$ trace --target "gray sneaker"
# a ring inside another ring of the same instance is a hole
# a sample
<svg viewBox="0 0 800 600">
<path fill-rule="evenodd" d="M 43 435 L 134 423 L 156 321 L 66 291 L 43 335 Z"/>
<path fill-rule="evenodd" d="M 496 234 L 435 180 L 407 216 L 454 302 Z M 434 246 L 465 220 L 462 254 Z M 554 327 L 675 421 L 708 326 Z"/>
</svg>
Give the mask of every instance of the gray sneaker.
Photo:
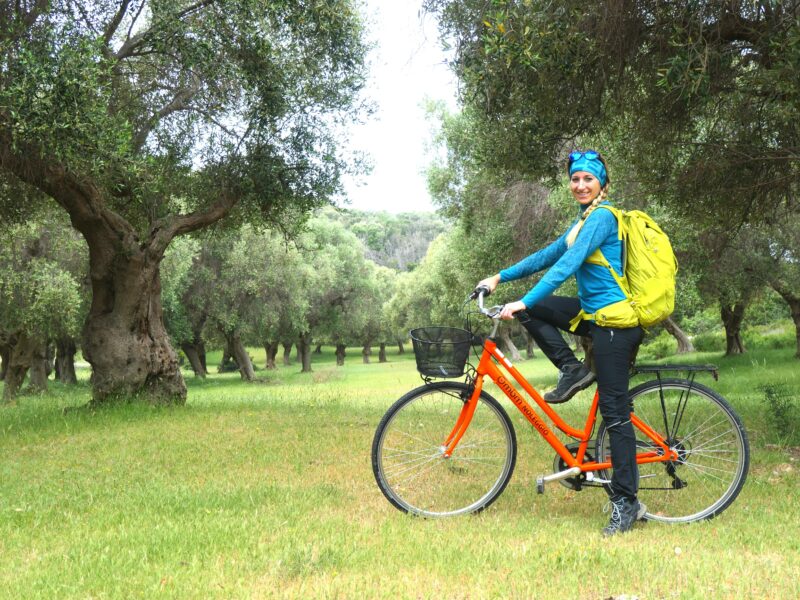
<svg viewBox="0 0 800 600">
<path fill-rule="evenodd" d="M 590 386 L 595 379 L 595 374 L 581 363 L 580 364 L 567 367 L 560 371 L 556 389 L 546 393 L 542 398 L 548 403 L 556 404 L 565 402 L 569 400 L 578 392 Z"/>
<path fill-rule="evenodd" d="M 628 532 L 633 526 L 636 521 L 643 519 L 647 509 L 645 505 L 636 499 L 631 500 L 624 497 L 610 500 L 604 509 L 604 512 L 611 512 L 610 520 L 607 526 L 602 530 L 602 534 L 607 537 L 620 533 Z"/>
</svg>

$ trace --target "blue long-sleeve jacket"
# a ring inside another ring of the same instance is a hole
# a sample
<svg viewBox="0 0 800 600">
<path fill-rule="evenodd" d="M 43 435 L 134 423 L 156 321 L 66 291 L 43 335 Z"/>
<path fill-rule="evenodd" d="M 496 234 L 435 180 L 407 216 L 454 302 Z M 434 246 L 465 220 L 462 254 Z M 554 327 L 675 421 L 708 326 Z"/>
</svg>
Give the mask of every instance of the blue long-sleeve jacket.
<svg viewBox="0 0 800 600">
<path fill-rule="evenodd" d="M 520 279 L 549 267 L 548 271 L 542 278 L 521 300 L 529 309 L 550 295 L 572 275 L 576 276 L 581 307 L 587 313 L 592 314 L 604 307 L 625 299 L 625 295 L 607 268 L 584 262 L 598 247 L 617 273 L 622 274 L 622 243 L 618 238 L 618 226 L 616 218 L 610 211 L 597 208 L 587 218 L 572 248 L 567 248 L 566 238 L 576 221 L 554 242 L 512 266 L 500 271 L 500 281 L 505 282 Z"/>
</svg>

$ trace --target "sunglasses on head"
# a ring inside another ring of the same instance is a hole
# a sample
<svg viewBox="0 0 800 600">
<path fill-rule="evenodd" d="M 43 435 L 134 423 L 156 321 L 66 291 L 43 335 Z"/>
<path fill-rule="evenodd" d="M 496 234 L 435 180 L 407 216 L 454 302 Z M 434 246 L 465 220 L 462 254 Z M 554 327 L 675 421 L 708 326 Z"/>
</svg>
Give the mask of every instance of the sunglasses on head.
<svg viewBox="0 0 800 600">
<path fill-rule="evenodd" d="M 591 150 L 584 151 L 574 151 L 569 154 L 569 163 L 571 164 L 582 157 L 584 157 L 589 160 L 598 159 L 600 155 L 597 151 Z"/>
</svg>

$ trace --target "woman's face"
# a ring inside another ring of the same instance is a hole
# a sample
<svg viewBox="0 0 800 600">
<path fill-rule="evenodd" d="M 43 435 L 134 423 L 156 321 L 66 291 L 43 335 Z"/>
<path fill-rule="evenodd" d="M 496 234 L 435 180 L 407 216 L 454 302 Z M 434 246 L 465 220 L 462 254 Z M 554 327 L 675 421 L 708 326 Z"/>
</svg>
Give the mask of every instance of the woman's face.
<svg viewBox="0 0 800 600">
<path fill-rule="evenodd" d="M 582 171 L 577 171 L 570 177 L 570 188 L 573 195 L 578 202 L 582 205 L 586 205 L 591 203 L 601 190 L 600 182 L 595 176 L 588 172 Z"/>
</svg>

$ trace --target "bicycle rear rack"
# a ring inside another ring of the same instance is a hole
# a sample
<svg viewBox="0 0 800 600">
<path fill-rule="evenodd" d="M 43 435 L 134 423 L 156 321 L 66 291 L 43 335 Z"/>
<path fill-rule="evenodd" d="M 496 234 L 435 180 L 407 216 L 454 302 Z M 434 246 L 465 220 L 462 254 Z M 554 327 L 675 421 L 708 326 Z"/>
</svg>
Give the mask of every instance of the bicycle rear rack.
<svg viewBox="0 0 800 600">
<path fill-rule="evenodd" d="M 696 365 L 666 364 L 662 365 L 650 364 L 636 365 L 632 368 L 631 377 L 640 374 L 656 374 L 656 378 L 661 381 L 661 372 L 686 372 L 686 378 L 690 383 L 690 390 L 697 373 L 703 372 L 707 372 L 711 374 L 715 381 L 719 379 L 718 367 L 714 365 Z M 567 478 L 579 475 L 581 471 L 580 467 L 573 467 L 547 475 L 539 475 L 536 480 L 537 493 L 543 494 L 545 490 L 545 484 L 555 481 L 559 481 Z M 594 476 L 592 479 L 593 483 L 605 484 L 611 482 Z"/>
<path fill-rule="evenodd" d="M 634 376 L 638 374 L 655 373 L 659 380 L 662 372 L 686 372 L 686 377 L 690 382 L 693 381 L 697 373 L 702 372 L 709 372 L 716 382 L 719 378 L 718 366 L 709 364 L 705 365 L 667 364 L 662 365 L 652 364 L 646 364 L 642 365 L 634 365 L 630 376 Z"/>
</svg>

